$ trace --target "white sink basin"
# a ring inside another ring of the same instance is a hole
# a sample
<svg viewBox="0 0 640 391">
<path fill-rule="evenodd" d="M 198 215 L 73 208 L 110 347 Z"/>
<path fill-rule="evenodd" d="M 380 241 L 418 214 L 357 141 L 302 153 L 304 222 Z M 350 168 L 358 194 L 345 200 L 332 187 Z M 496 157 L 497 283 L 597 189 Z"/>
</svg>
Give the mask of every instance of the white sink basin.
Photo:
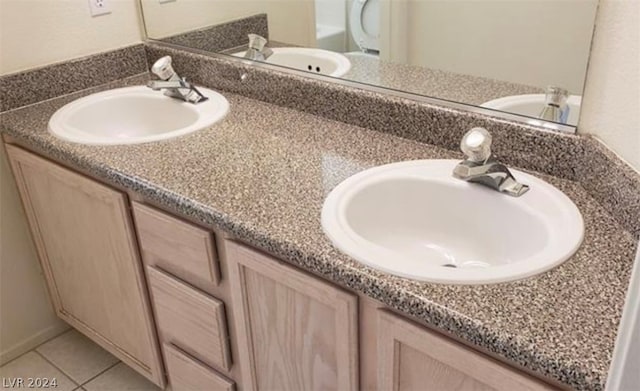
<svg viewBox="0 0 640 391">
<path fill-rule="evenodd" d="M 287 48 L 272 48 L 273 54 L 265 60 L 267 63 L 330 76 L 336 77 L 340 77 L 347 73 L 351 67 L 351 63 L 348 58 L 341 54 L 321 49 L 307 48 L 285 47 Z M 241 52 L 232 54 L 238 57 L 243 57 L 246 52 Z"/>
<path fill-rule="evenodd" d="M 566 260 L 576 251 L 582 241 L 584 228 L 581 214 L 571 200 L 555 187 L 535 177 L 516 170 L 512 171 L 517 180 L 530 186 L 530 190 L 520 197 L 512 197 L 480 185 L 452 178 L 451 173 L 458 160 L 423 160 L 397 163 L 376 167 L 357 174 L 340 183 L 327 197 L 322 212 L 322 225 L 325 233 L 337 248 L 361 263 L 392 274 L 413 279 L 440 283 L 473 284 L 503 282 L 532 276 L 554 267 Z"/>
<path fill-rule="evenodd" d="M 168 97 L 159 91 L 154 91 L 144 85 L 110 90 L 83 97 L 64 106 L 54 113 L 49 122 L 49 131 L 61 139 L 82 144 L 99 145 L 135 144 L 169 139 L 190 133 L 207 127 L 224 118 L 229 109 L 229 102 L 217 92 L 204 88 L 198 88 L 209 100 L 196 104 L 192 104 Z"/>
<path fill-rule="evenodd" d="M 537 119 L 544 106 L 545 98 L 545 94 L 527 94 L 525 95 L 517 95 L 500 98 L 483 103 L 481 106 L 492 109 L 523 115 Z M 572 95 L 566 100 L 570 110 L 567 121 L 567 125 L 577 126 L 579 117 L 581 101 L 581 96 Z"/>
</svg>

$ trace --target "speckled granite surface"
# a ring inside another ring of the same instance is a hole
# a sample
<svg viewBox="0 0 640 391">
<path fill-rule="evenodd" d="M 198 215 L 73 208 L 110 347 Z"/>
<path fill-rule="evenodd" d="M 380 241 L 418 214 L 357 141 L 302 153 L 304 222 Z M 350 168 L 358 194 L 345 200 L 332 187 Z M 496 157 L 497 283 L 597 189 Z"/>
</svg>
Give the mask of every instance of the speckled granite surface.
<svg viewBox="0 0 640 391">
<path fill-rule="evenodd" d="M 518 166 L 525 166 L 531 169 L 570 179 L 576 179 L 571 158 L 581 154 L 584 148 L 582 138 L 543 131 L 539 128 L 463 110 L 444 107 L 345 86 L 272 70 L 256 67 L 236 61 L 216 58 L 152 44 L 146 46 L 149 63 L 165 55 L 171 55 L 176 71 L 189 76 L 194 83 L 226 91 L 350 124 L 458 151 L 459 142 L 464 134 L 474 126 L 485 126 L 494 136 L 493 152 L 507 163 Z"/>
<path fill-rule="evenodd" d="M 585 179 L 585 185 L 599 193 L 607 210 L 638 238 L 640 237 L 640 208 L 637 189 L 640 184 L 638 173 L 620 162 L 603 148 L 583 137 L 546 131 L 541 128 L 460 109 L 454 109 L 327 82 L 251 66 L 238 61 L 214 58 L 208 56 L 151 44 L 146 47 L 150 63 L 164 55 L 171 55 L 177 72 L 188 75 L 195 83 L 222 90 L 346 123 L 457 151 L 463 134 L 475 126 L 486 127 L 493 135 L 492 152 L 502 161 L 508 164 L 572 180 Z M 607 200 L 609 194 L 616 194 L 615 201 Z M 622 181 L 626 186 L 619 186 L 618 180 Z M 593 175 L 599 171 L 607 175 Z"/>
<path fill-rule="evenodd" d="M 0 112 L 23 106 L 65 94 L 88 88 L 148 71 L 144 46 L 143 44 L 136 45 L 56 64 L 7 75 L 0 76 Z"/>
<path fill-rule="evenodd" d="M 245 242 L 345 286 L 370 296 L 394 308 L 536 372 L 578 389 L 603 389 L 637 244 L 636 240 L 579 182 L 538 174 L 571 197 L 583 214 L 585 221 L 585 240 L 576 254 L 559 267 L 535 277 L 511 283 L 474 286 L 441 285 L 417 282 L 381 273 L 361 265 L 334 249 L 321 231 L 320 212 L 325 197 L 336 184 L 356 172 L 380 164 L 411 159 L 438 158 L 461 158 L 457 152 L 254 100 L 231 93 L 225 93 L 231 104 L 231 111 L 224 120 L 208 129 L 170 141 L 130 146 L 96 147 L 67 143 L 55 138 L 46 131 L 48 119 L 56 109 L 76 98 L 94 90 L 55 99 L 0 115 L 1 130 L 30 148 L 74 167 L 85 170 L 108 183 L 132 189 L 168 209 L 234 235 Z M 592 148 L 592 140 L 580 139 L 581 148 L 562 152 L 576 159 Z M 145 75 L 102 88 L 144 83 Z M 555 145 L 543 137 L 543 144 Z"/>
<path fill-rule="evenodd" d="M 487 101 L 512 95 L 531 94 L 544 94 L 544 88 L 502 81 L 488 78 L 455 73 L 381 60 L 377 57 L 360 53 L 343 53 L 351 62 L 351 70 L 339 78 L 364 84 L 396 90 L 474 106 L 478 106 Z M 161 39 L 165 42 L 195 49 L 226 54 L 232 54 L 246 49 L 246 34 L 238 36 L 240 28 L 233 28 L 236 45 L 230 45 L 231 41 L 224 41 L 224 45 L 217 40 L 209 40 L 207 31 L 188 33 L 178 36 Z M 280 42 L 269 41 L 268 47 L 284 47 L 295 46 Z M 209 29 L 225 28 L 226 24 Z M 266 27 L 266 15 L 264 21 Z"/>
<path fill-rule="evenodd" d="M 610 150 L 599 141 L 593 139 L 591 143 L 586 143 L 582 159 L 577 162 L 575 170 L 577 179 L 590 194 L 604 206 L 628 230 L 633 234 L 636 239 L 640 239 L 640 173 L 636 172 L 623 162 Z"/>
<path fill-rule="evenodd" d="M 472 105 L 479 105 L 487 101 L 512 95 L 544 93 L 544 88 L 530 86 L 486 78 L 403 64 L 385 61 L 373 56 L 357 53 L 344 53 L 351 62 L 353 67 L 342 78 L 368 84 L 437 98 Z"/>
<path fill-rule="evenodd" d="M 227 49 L 246 45 L 248 40 L 248 34 L 252 33 L 260 35 L 268 39 L 269 35 L 267 14 L 260 14 L 253 16 L 197 30 L 159 39 L 160 40 L 168 43 L 211 52 L 219 52 Z"/>
</svg>

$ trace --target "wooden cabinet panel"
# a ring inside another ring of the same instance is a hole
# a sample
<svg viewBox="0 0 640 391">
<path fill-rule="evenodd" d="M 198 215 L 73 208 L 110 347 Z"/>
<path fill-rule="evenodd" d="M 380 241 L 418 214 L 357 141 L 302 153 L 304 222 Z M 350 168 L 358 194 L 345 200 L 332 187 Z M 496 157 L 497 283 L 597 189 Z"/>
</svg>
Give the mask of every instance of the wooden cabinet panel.
<svg viewBox="0 0 640 391">
<path fill-rule="evenodd" d="M 145 264 L 157 266 L 186 281 L 193 281 L 202 284 L 218 285 L 220 276 L 213 235 L 211 232 L 152 208 L 132 201 L 138 235 Z"/>
<path fill-rule="evenodd" d="M 11 145 L 6 145 L 7 152 L 18 186 L 57 314 L 63 319 L 157 384 L 164 385 L 161 362 L 145 284 L 125 195 L 110 188 Z"/>
<path fill-rule="evenodd" d="M 148 281 L 150 286 L 158 330 L 161 340 L 165 343 L 171 343 L 213 368 L 229 371 L 231 364 L 223 303 L 216 299 L 185 284 L 159 269 L 151 266 L 147 266 Z"/>
<path fill-rule="evenodd" d="M 354 390 L 358 389 L 357 316 L 357 297 L 322 280 L 297 270 L 261 253 L 233 242 L 226 242 L 227 258 L 229 264 L 233 303 L 243 376 L 244 388 L 255 390 Z"/>
<path fill-rule="evenodd" d="M 383 390 L 404 391 L 460 391 L 464 390 L 475 391 L 502 390 L 506 391 L 521 390 L 550 390 L 554 388 L 531 377 L 446 338 L 384 310 L 378 310 L 377 339 L 378 349 L 378 388 Z"/>
<path fill-rule="evenodd" d="M 234 383 L 227 379 L 210 368 L 195 360 L 174 346 L 168 344 L 164 344 L 163 349 L 165 357 L 167 372 L 172 391 L 235 391 Z"/>
</svg>

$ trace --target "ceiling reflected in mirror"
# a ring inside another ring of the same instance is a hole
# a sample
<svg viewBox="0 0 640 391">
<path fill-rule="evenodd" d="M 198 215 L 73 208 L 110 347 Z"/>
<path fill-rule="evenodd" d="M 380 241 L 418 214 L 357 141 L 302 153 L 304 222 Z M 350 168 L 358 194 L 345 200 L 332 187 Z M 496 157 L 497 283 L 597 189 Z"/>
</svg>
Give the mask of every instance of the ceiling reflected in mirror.
<svg viewBox="0 0 640 391">
<path fill-rule="evenodd" d="M 577 126 L 598 0 L 316 0 L 141 0 L 148 38 L 191 48 L 254 60 L 288 68 L 466 105 L 471 108 L 480 107 L 520 116 L 523 121 L 534 124 L 555 124 Z"/>
</svg>

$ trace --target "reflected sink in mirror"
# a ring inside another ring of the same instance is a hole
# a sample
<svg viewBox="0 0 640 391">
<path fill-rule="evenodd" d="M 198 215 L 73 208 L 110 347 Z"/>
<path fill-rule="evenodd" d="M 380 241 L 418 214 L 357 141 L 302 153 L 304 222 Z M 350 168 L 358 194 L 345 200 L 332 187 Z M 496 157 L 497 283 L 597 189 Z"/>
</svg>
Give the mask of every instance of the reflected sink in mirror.
<svg viewBox="0 0 640 391">
<path fill-rule="evenodd" d="M 188 134 L 208 127 L 225 117 L 229 109 L 229 104 L 226 98 L 217 92 L 204 88 L 198 88 L 209 100 L 195 104 L 190 103 L 166 96 L 161 91 L 154 91 L 144 86 L 136 86 L 110 90 L 83 97 L 64 106 L 54 113 L 49 122 L 49 131 L 57 137 L 72 142 L 93 145 L 113 145 L 142 143 L 169 139 Z"/>
<path fill-rule="evenodd" d="M 322 226 L 325 233 L 338 249 L 358 261 L 379 270 L 403 277 L 429 282 L 459 284 L 496 283 L 526 278 L 553 268 L 569 258 L 578 248 L 583 239 L 584 226 L 581 214 L 572 201 L 557 188 L 536 177 L 513 169 L 515 178 L 531 187 L 522 197 L 511 197 L 483 186 L 455 179 L 452 175 L 453 168 L 460 162 L 453 160 L 423 160 L 402 162 L 377 167 L 358 173 L 339 184 L 326 198 L 322 212 Z"/>
<path fill-rule="evenodd" d="M 266 59 L 266 63 L 329 76 L 340 77 L 346 74 L 351 68 L 351 63 L 348 58 L 342 54 L 320 49 L 289 47 L 283 48 L 271 48 L 273 54 Z M 245 51 L 233 53 L 233 56 L 242 57 L 245 55 Z"/>
<path fill-rule="evenodd" d="M 509 96 L 492 100 L 484 103 L 480 106 L 487 108 L 526 116 L 534 118 L 538 118 L 545 104 L 545 94 L 526 94 L 522 95 Z M 579 117 L 581 102 L 581 96 L 571 95 L 566 102 L 569 108 L 569 114 L 566 122 L 568 125 L 577 126 Z"/>
</svg>

